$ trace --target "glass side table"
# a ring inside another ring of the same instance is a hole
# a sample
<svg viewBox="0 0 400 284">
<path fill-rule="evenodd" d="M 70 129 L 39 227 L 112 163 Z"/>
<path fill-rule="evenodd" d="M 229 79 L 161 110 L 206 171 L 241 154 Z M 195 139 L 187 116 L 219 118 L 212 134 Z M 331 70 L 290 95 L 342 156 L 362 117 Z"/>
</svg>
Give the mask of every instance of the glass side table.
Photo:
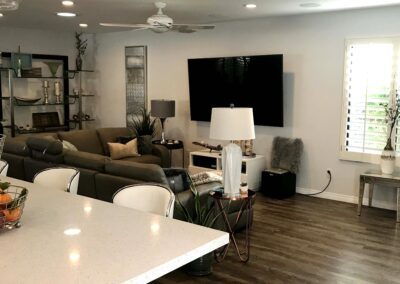
<svg viewBox="0 0 400 284">
<path fill-rule="evenodd" d="M 230 244 L 232 243 L 239 257 L 241 262 L 248 262 L 250 255 L 250 240 L 249 236 L 250 218 L 250 210 L 252 207 L 252 200 L 255 198 L 256 194 L 254 191 L 248 190 L 247 194 L 242 194 L 239 196 L 229 197 L 223 195 L 222 191 L 210 191 L 210 195 L 213 199 L 218 209 L 217 214 L 221 214 L 227 231 L 229 234 L 230 242 L 225 246 L 218 250 L 215 250 L 214 254 L 216 262 L 222 262 L 226 255 Z M 244 249 L 240 250 L 238 243 L 235 237 L 235 229 L 240 219 L 245 211 L 246 216 L 245 239 Z M 224 201 L 228 201 L 229 203 L 234 201 L 241 202 L 240 209 L 237 214 L 236 221 L 232 227 L 229 222 L 226 208 L 230 206 L 224 206 L 223 203 Z"/>
</svg>

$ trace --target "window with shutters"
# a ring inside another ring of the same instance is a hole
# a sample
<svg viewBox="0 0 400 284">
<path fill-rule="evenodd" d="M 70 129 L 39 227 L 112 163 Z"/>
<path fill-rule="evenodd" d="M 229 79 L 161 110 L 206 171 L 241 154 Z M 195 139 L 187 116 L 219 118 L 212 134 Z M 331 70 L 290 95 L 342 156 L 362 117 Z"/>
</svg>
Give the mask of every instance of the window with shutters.
<svg viewBox="0 0 400 284">
<path fill-rule="evenodd" d="M 385 120 L 385 113 L 382 103 L 393 104 L 396 100 L 398 85 L 397 79 L 399 72 L 400 38 L 381 38 L 379 39 L 363 39 L 347 41 L 345 55 L 344 86 L 342 114 L 342 125 L 340 157 L 343 159 L 376 163 L 379 161 L 379 156 L 386 144 L 387 134 L 387 124 Z M 396 150 L 400 152 L 400 131 L 395 127 L 393 134 L 394 143 Z"/>
</svg>

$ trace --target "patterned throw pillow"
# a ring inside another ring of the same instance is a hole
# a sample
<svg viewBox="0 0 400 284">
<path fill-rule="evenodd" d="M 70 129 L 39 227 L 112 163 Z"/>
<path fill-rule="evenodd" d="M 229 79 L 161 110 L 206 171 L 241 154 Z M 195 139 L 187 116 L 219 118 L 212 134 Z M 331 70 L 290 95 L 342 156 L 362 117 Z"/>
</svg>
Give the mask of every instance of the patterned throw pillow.
<svg viewBox="0 0 400 284">
<path fill-rule="evenodd" d="M 221 182 L 222 184 L 222 173 L 218 172 L 199 172 L 201 173 L 194 174 L 190 176 L 194 185 L 196 186 L 197 185 L 214 182 Z"/>
</svg>

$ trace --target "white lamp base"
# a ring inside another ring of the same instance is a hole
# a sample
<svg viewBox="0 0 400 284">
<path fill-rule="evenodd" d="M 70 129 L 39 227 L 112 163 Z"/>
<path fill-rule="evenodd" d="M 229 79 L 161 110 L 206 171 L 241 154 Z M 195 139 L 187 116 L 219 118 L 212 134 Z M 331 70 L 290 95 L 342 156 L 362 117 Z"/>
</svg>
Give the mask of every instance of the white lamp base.
<svg viewBox="0 0 400 284">
<path fill-rule="evenodd" d="M 231 197 L 240 196 L 241 175 L 242 159 L 242 152 L 240 147 L 234 143 L 230 143 L 222 149 L 222 161 L 223 177 L 224 195 Z"/>
</svg>

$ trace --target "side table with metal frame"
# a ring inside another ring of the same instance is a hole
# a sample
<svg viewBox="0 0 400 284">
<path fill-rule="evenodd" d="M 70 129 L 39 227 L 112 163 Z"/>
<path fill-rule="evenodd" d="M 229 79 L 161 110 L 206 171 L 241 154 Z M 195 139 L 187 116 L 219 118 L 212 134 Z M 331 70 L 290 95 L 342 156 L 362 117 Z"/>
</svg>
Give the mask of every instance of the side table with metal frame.
<svg viewBox="0 0 400 284">
<path fill-rule="evenodd" d="M 368 206 L 371 207 L 374 188 L 374 184 L 379 184 L 384 185 L 395 188 L 397 192 L 397 205 L 396 222 L 400 222 L 400 173 L 394 173 L 391 175 L 387 175 L 383 174 L 379 171 L 373 170 L 368 170 L 360 175 L 359 192 L 359 196 L 358 207 L 357 212 L 359 217 L 361 214 L 362 206 L 364 194 L 365 184 L 369 183 L 369 191 Z"/>
<path fill-rule="evenodd" d="M 224 196 L 221 191 L 210 191 L 209 195 L 213 198 L 219 212 L 222 216 L 227 232 L 229 233 L 230 241 L 228 244 L 221 249 L 214 252 L 215 256 L 215 260 L 218 262 L 222 262 L 226 255 L 229 248 L 230 243 L 232 242 L 239 257 L 242 262 L 248 262 L 250 255 L 250 240 L 249 236 L 250 222 L 250 211 L 252 207 L 252 201 L 256 195 L 255 191 L 248 190 L 247 194 L 243 194 L 234 197 Z M 244 212 L 246 211 L 245 243 L 243 250 L 240 250 L 238 243 L 235 237 L 235 230 L 238 223 Z M 222 205 L 224 201 L 232 202 L 233 201 L 241 201 L 240 211 L 238 211 L 235 224 L 232 226 L 230 225 L 226 210 L 227 206 Z"/>
</svg>

